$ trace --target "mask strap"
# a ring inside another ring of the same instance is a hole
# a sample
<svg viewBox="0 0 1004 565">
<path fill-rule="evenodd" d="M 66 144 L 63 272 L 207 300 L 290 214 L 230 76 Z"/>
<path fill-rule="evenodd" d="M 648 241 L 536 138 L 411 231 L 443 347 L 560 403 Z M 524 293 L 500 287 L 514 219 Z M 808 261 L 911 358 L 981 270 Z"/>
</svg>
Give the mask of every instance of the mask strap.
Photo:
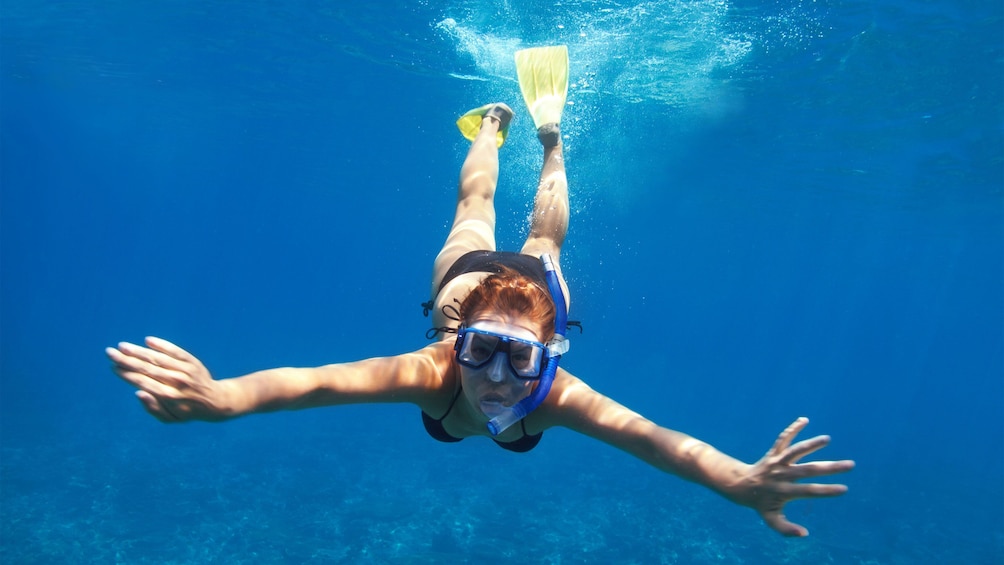
<svg viewBox="0 0 1004 565">
<path fill-rule="evenodd" d="M 459 310 L 454 304 L 444 304 L 441 309 L 446 318 L 458 322 L 462 322 Z M 429 328 L 426 333 L 426 338 L 430 340 L 435 339 L 441 333 L 458 333 L 458 329 L 446 326 Z M 424 313 L 427 316 L 433 305 L 432 301 L 423 303 Z M 454 303 L 461 305 L 458 299 L 454 298 Z"/>
</svg>

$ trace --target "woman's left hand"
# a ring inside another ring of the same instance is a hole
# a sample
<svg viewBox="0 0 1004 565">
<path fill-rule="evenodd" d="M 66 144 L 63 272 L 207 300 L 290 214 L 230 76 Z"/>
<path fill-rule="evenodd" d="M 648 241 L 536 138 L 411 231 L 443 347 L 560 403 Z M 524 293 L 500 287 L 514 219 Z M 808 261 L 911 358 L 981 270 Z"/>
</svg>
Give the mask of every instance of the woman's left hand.
<svg viewBox="0 0 1004 565">
<path fill-rule="evenodd" d="M 802 458 L 826 446 L 831 441 L 829 436 L 819 436 L 790 445 L 794 438 L 808 423 L 808 418 L 800 417 L 781 433 L 773 446 L 763 458 L 740 473 L 740 480 L 725 492 L 727 497 L 738 503 L 755 509 L 770 527 L 784 535 L 800 537 L 808 535 L 808 530 L 803 526 L 790 522 L 783 513 L 783 506 L 794 499 L 839 496 L 847 491 L 847 486 L 842 484 L 796 483 L 801 479 L 812 478 L 850 471 L 855 465 L 852 460 L 796 463 Z"/>
</svg>

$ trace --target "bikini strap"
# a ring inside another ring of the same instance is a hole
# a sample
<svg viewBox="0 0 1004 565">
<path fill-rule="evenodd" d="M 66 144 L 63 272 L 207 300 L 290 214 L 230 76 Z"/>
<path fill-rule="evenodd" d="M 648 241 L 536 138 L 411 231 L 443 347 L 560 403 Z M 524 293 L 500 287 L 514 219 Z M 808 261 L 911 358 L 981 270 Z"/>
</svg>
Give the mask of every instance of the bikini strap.
<svg viewBox="0 0 1004 565">
<path fill-rule="evenodd" d="M 462 392 L 462 384 L 458 389 L 453 398 L 446 412 L 439 418 L 435 420 L 441 423 L 450 413 L 456 402 Z"/>
</svg>

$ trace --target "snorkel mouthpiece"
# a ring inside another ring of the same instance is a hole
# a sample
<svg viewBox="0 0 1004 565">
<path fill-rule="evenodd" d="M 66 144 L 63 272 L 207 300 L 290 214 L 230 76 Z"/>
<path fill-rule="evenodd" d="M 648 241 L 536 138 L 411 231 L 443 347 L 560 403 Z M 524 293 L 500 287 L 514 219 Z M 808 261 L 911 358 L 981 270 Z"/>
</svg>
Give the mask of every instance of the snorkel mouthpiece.
<svg viewBox="0 0 1004 565">
<path fill-rule="evenodd" d="M 540 257 L 543 264 L 548 289 L 556 308 L 555 323 L 555 336 L 548 344 L 548 360 L 537 386 L 533 393 L 491 420 L 487 424 L 490 433 L 495 437 L 538 407 L 544 400 L 549 392 L 562 354 L 567 352 L 569 344 L 565 336 L 567 328 L 567 305 L 559 282 L 557 273 L 549 254 L 545 254 Z"/>
</svg>

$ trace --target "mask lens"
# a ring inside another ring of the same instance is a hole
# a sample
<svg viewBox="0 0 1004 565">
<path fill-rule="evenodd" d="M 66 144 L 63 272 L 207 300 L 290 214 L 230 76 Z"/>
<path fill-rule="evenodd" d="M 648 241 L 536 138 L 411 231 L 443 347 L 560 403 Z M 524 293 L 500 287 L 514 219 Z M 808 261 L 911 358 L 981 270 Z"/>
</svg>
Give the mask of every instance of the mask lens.
<svg viewBox="0 0 1004 565">
<path fill-rule="evenodd" d="M 506 353 L 509 365 L 514 376 L 524 379 L 535 379 L 540 377 L 541 371 L 546 349 L 543 344 L 472 328 L 467 328 L 460 339 L 458 346 L 456 358 L 461 364 L 473 368 L 480 368 L 487 364 L 494 356 L 499 351 Z"/>
<path fill-rule="evenodd" d="M 458 353 L 458 360 L 467 365 L 473 367 L 480 367 L 489 361 L 494 354 L 500 343 L 500 338 L 496 336 L 468 331 L 465 335 L 463 346 Z"/>
<path fill-rule="evenodd" d="M 509 361 L 513 370 L 519 377 L 526 378 L 535 378 L 539 376 L 542 356 L 543 356 L 543 348 L 530 344 L 521 342 L 511 341 L 509 344 Z"/>
</svg>

